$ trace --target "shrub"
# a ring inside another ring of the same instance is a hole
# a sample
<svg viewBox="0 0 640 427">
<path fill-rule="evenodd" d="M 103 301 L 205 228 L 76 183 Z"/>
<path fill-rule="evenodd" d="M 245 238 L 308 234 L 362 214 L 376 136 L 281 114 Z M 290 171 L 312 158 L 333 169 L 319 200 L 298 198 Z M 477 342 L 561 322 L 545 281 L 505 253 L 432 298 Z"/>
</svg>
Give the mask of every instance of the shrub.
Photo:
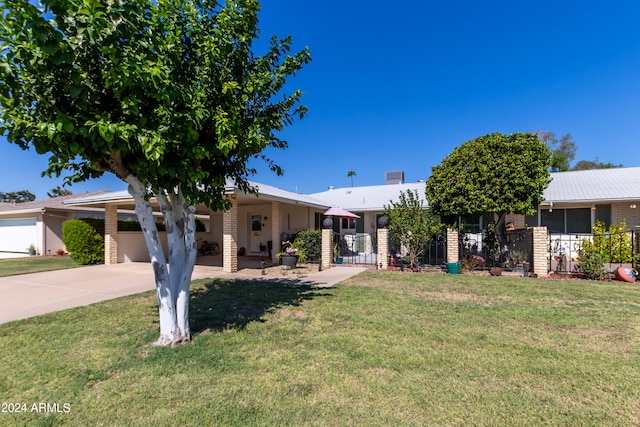
<svg viewBox="0 0 640 427">
<path fill-rule="evenodd" d="M 92 219 L 72 219 L 64 222 L 62 227 L 63 235 L 63 241 L 68 251 L 71 258 L 78 263 L 83 265 L 100 263 L 104 262 L 104 240 L 103 235 L 98 232 L 94 226 L 97 222 Z M 104 220 L 97 220 L 102 223 L 104 231 Z"/>
<path fill-rule="evenodd" d="M 294 243 L 292 246 L 299 248 L 303 250 L 309 262 L 317 262 L 321 259 L 322 236 L 322 231 L 318 229 L 316 230 L 304 230 L 297 233 L 293 239 Z"/>
<path fill-rule="evenodd" d="M 604 259 L 597 246 L 585 239 L 583 243 L 582 247 L 579 251 L 578 262 L 579 262 L 578 271 L 583 274 L 587 279 L 600 280 L 605 276 L 606 272 L 604 265 Z"/>
<path fill-rule="evenodd" d="M 607 231 L 603 222 L 597 221 L 593 226 L 593 250 L 597 251 L 601 256 L 604 262 L 619 263 L 625 263 L 632 262 L 633 258 L 633 237 L 632 233 L 628 231 L 626 220 L 623 219 L 620 223 L 612 223 Z"/>
</svg>

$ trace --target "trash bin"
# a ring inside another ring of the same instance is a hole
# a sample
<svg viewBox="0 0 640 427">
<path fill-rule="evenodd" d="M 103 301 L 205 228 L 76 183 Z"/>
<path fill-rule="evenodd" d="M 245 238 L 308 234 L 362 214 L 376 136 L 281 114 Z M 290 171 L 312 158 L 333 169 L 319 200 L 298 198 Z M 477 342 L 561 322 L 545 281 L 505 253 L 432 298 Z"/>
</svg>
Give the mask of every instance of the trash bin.
<svg viewBox="0 0 640 427">
<path fill-rule="evenodd" d="M 455 262 L 447 262 L 446 265 L 447 272 L 450 274 L 459 274 L 459 264 Z"/>
</svg>

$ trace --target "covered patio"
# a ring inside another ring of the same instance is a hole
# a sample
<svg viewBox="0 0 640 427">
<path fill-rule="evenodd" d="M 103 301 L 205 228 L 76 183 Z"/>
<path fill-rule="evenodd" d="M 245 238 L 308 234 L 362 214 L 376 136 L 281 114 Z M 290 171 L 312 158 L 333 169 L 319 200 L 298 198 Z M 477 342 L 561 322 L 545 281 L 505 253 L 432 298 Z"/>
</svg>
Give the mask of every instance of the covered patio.
<svg viewBox="0 0 640 427">
<path fill-rule="evenodd" d="M 224 212 L 215 212 L 204 206 L 196 206 L 196 216 L 205 226 L 205 231 L 195 232 L 199 247 L 203 241 L 218 242 L 221 254 L 213 256 L 198 256 L 195 264 L 218 266 L 225 272 L 234 273 L 249 266 L 260 269 L 262 262 L 274 266 L 277 262 L 276 255 L 281 249 L 282 237 L 306 229 L 319 228 L 322 221 L 322 213 L 329 207 L 325 203 L 307 196 L 263 184 L 252 183 L 258 190 L 258 195 L 246 194 L 231 184 L 225 188 L 226 195 L 232 202 L 232 207 Z M 139 262 L 150 261 L 142 233 L 118 231 L 117 215 L 119 211 L 132 211 L 134 207 L 133 197 L 126 191 L 119 191 L 74 200 L 69 204 L 74 206 L 97 207 L 104 209 L 105 221 L 105 264 L 115 264 L 125 262 Z M 159 221 L 163 220 L 155 199 L 150 199 Z M 166 237 L 162 243 L 167 253 Z"/>
</svg>

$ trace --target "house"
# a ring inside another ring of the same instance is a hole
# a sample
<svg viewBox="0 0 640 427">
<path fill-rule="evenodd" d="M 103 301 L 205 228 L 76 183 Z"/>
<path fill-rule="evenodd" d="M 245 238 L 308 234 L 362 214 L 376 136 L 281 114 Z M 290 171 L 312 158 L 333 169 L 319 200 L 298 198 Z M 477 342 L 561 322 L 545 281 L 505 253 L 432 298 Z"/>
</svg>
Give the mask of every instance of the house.
<svg viewBox="0 0 640 427">
<path fill-rule="evenodd" d="M 217 242 L 222 248 L 223 253 L 222 262 L 225 271 L 236 272 L 238 267 L 238 254 L 274 258 L 281 248 L 281 242 L 297 231 L 322 227 L 323 213 L 331 206 L 306 195 L 300 194 L 264 184 L 252 182 L 250 184 L 258 189 L 259 196 L 244 193 L 229 182 L 225 189 L 225 194 L 233 200 L 233 208 L 224 212 L 214 212 L 205 206 L 196 206 L 196 217 L 205 224 L 206 231 L 197 233 L 197 240 L 202 241 Z M 132 261 L 148 261 L 149 257 L 143 237 L 140 232 L 118 232 L 117 227 L 110 226 L 119 210 L 134 210 L 134 202 L 132 197 L 126 190 L 107 194 L 95 195 L 67 202 L 67 206 L 104 209 L 105 221 L 105 262 L 109 264 Z M 166 253 L 166 236 L 160 233 Z M 157 209 L 155 200 L 151 199 L 152 206 Z"/>
<path fill-rule="evenodd" d="M 331 188 L 326 191 L 305 195 L 254 182 L 260 195 L 245 194 L 229 183 L 224 191 L 234 200 L 234 207 L 226 212 L 213 212 L 200 205 L 196 213 L 206 226 L 206 232 L 198 232 L 198 239 L 218 242 L 224 250 L 223 263 L 226 270 L 233 271 L 237 270 L 237 253 L 242 247 L 245 254 L 274 258 L 282 242 L 291 234 L 304 229 L 322 228 L 323 214 L 330 206 L 338 206 L 360 215 L 360 219 L 338 219 L 333 222 L 333 231 L 352 240 L 349 245 L 358 252 L 375 253 L 375 235 L 384 206 L 397 199 L 401 191 L 416 191 L 428 208 L 428 203 L 424 198 L 425 182 L 405 183 L 402 172 L 387 173 L 387 184 L 370 186 Z M 552 173 L 552 181 L 544 193 L 544 199 L 534 216 L 513 215 L 510 220 L 519 228 L 527 226 L 547 226 L 550 232 L 561 235 L 574 233 L 589 234 L 594 221 L 601 220 L 607 225 L 625 219 L 631 230 L 640 227 L 640 190 L 640 167 Z M 24 203 L 19 206 L 0 206 L 0 251 L 25 253 L 28 245 L 35 242 L 40 254 L 53 253 L 62 246 L 58 230 L 65 218 L 99 213 L 114 219 L 119 213 L 133 211 L 133 200 L 127 191 L 68 196 L 55 205 L 53 200 Z M 149 260 L 140 232 L 120 232 L 112 230 L 106 241 L 108 263 Z M 479 231 L 494 219 L 490 216 L 480 215 L 463 219 L 466 230 Z"/>
<path fill-rule="evenodd" d="M 62 196 L 53 198 L 20 203 L 0 203 L 0 258 L 9 258 L 25 256 L 29 254 L 28 247 L 32 245 L 36 248 L 36 253 L 43 255 L 54 254 L 60 249 L 65 249 L 62 240 L 62 223 L 67 219 L 83 217 L 103 217 L 103 211 L 99 209 L 72 207 L 65 204 L 66 202 L 91 196 L 103 196 L 109 193 L 107 190 L 83 194 Z"/>
</svg>

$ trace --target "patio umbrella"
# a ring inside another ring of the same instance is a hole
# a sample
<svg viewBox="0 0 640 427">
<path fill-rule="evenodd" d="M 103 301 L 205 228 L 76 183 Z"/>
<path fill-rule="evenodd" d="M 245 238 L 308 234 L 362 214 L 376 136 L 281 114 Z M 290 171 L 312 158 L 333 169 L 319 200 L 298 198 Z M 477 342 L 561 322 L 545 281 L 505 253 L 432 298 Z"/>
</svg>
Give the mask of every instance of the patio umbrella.
<svg viewBox="0 0 640 427">
<path fill-rule="evenodd" d="M 361 218 L 358 215 L 336 206 L 333 206 L 325 212 L 324 213 L 323 215 L 328 216 L 337 216 L 341 218 L 353 218 L 357 219 Z"/>
</svg>

